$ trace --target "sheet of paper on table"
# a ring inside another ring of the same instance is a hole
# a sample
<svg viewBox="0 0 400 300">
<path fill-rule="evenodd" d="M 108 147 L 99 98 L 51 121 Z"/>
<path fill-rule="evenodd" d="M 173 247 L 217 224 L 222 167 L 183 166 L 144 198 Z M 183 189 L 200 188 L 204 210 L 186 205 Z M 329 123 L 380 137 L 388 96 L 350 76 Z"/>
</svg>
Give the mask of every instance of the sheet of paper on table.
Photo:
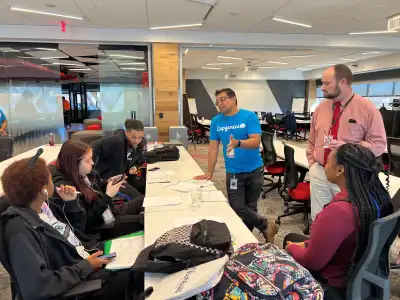
<svg viewBox="0 0 400 300">
<path fill-rule="evenodd" d="M 206 220 L 210 220 L 218 222 L 223 223 L 218 217 L 214 216 L 205 216 L 203 217 L 192 217 L 180 218 L 175 220 L 174 225 L 176 227 L 180 227 L 184 225 L 188 225 L 197 223 L 204 219 Z"/>
<path fill-rule="evenodd" d="M 147 178 L 147 183 L 151 184 L 156 183 L 166 183 L 170 182 L 170 176 L 165 172 L 159 172 L 155 171 L 157 172 L 149 172 Z"/>
<path fill-rule="evenodd" d="M 154 291 L 148 299 L 151 300 L 179 300 L 187 299 L 202 292 L 212 288 L 219 283 L 223 273 L 224 267 L 228 260 L 227 256 L 198 266 L 165 276 L 160 283 L 154 286 Z"/>
<path fill-rule="evenodd" d="M 204 202 L 227 202 L 227 200 L 222 191 L 216 190 L 218 191 L 206 191 L 202 190 L 201 193 L 201 201 Z"/>
<path fill-rule="evenodd" d="M 167 186 L 168 189 L 170 189 L 181 192 L 190 192 L 195 190 L 200 189 L 204 187 L 212 186 L 213 184 L 214 183 L 210 181 L 198 180 L 188 180 L 190 181 L 185 181 L 179 182 L 176 184 Z"/>
<path fill-rule="evenodd" d="M 116 256 L 106 267 L 106 269 L 116 270 L 117 269 L 124 269 L 129 268 L 133 265 L 141 251 L 143 250 L 144 246 L 144 240 L 143 236 L 135 236 L 133 237 L 117 239 L 112 241 L 110 249 L 110 253 L 116 252 Z"/>
<path fill-rule="evenodd" d="M 158 196 L 156 197 L 145 197 L 143 205 L 143 207 L 147 208 L 152 207 L 169 206 L 178 205 L 182 203 L 181 197 L 179 196 Z"/>
</svg>

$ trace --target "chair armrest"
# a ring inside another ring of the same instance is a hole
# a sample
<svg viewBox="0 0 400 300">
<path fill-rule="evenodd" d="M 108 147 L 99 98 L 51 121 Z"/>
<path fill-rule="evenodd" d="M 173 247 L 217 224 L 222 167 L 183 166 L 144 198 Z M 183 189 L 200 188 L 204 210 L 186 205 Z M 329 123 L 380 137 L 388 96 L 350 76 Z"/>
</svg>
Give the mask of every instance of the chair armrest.
<svg viewBox="0 0 400 300">
<path fill-rule="evenodd" d="M 101 280 L 89 280 L 91 281 L 86 281 L 77 285 L 74 287 L 69 291 L 62 295 L 61 297 L 65 299 L 66 298 L 74 297 L 95 291 L 101 289 Z"/>
</svg>

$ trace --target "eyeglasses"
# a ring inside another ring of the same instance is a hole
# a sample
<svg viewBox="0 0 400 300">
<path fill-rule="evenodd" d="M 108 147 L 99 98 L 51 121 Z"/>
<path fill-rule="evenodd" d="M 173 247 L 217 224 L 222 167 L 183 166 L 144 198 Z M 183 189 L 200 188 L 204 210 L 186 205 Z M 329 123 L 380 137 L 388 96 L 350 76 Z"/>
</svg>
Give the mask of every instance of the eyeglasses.
<svg viewBox="0 0 400 300">
<path fill-rule="evenodd" d="M 223 96 L 221 97 L 216 99 L 216 100 L 215 104 L 217 105 L 226 101 L 226 100 L 232 98 L 228 96 Z"/>
</svg>

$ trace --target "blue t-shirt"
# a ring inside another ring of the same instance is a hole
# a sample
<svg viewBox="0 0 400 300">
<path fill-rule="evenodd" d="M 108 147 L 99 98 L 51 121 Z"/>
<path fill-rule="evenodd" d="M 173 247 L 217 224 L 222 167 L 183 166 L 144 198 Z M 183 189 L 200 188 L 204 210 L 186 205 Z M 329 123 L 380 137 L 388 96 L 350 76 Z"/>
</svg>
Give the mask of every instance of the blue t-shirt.
<svg viewBox="0 0 400 300">
<path fill-rule="evenodd" d="M 0 127 L 2 123 L 7 120 L 5 115 L 3 111 L 0 109 Z"/>
<path fill-rule="evenodd" d="M 221 141 L 223 145 L 223 149 L 225 161 L 226 172 L 234 174 L 240 173 L 251 172 L 255 170 L 263 165 L 262 159 L 260 153 L 259 148 L 253 149 L 234 148 L 234 158 L 227 157 L 227 146 L 230 141 L 230 135 L 233 135 L 234 139 L 239 140 L 247 140 L 251 134 L 261 134 L 261 127 L 258 119 L 255 113 L 247 110 L 240 109 L 238 113 L 233 116 L 226 116 L 221 113 L 212 119 L 210 131 L 210 140 Z"/>
</svg>

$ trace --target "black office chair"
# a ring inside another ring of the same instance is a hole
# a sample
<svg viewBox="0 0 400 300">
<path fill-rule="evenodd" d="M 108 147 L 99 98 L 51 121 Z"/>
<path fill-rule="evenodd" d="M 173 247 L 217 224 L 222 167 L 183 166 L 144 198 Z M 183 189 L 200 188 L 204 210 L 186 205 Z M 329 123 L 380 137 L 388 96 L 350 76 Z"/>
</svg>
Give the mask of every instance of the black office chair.
<svg viewBox="0 0 400 300">
<path fill-rule="evenodd" d="M 369 242 L 366 251 L 356 266 L 351 277 L 348 279 L 347 294 L 347 299 L 390 300 L 390 275 L 389 250 L 399 232 L 400 226 L 400 209 L 394 213 L 384 218 L 375 221 L 370 225 Z"/>
<path fill-rule="evenodd" d="M 391 137 L 387 137 L 387 148 L 389 160 L 389 173 L 399 177 L 400 175 L 400 138 Z"/>
<path fill-rule="evenodd" d="M 267 187 L 267 191 L 263 191 L 262 198 L 265 199 L 267 194 L 271 191 L 275 189 L 279 191 L 282 186 L 282 182 L 281 178 L 284 174 L 285 170 L 285 161 L 277 161 L 277 155 L 274 146 L 273 142 L 274 134 L 267 132 L 262 132 L 261 143 L 262 141 L 263 150 L 264 172 L 264 179 L 270 182 L 269 184 L 263 186 L 263 189 Z M 265 176 L 272 176 L 273 179 L 276 175 L 278 177 L 278 181 L 273 183 L 273 180 Z"/>
<path fill-rule="evenodd" d="M 23 300 L 23 299 L 19 290 L 18 283 L 14 274 L 10 263 L 8 257 L 8 250 L 6 246 L 6 242 L 4 238 L 4 220 L 1 215 L 1 214 L 7 210 L 10 205 L 6 200 L 5 196 L 1 196 L 0 199 L 0 262 L 10 276 L 10 281 L 12 297 L 13 300 Z M 101 280 L 90 280 L 81 283 L 72 288 L 71 290 L 66 293 L 62 295 L 57 299 L 77 299 L 82 296 L 100 289 L 101 287 Z"/>
<path fill-rule="evenodd" d="M 310 182 L 304 182 L 305 176 L 308 171 L 306 168 L 301 168 L 296 165 L 294 158 L 294 149 L 286 144 L 284 150 L 286 166 L 284 176 L 283 188 L 280 192 L 281 197 L 283 198 L 285 207 L 284 214 L 278 216 L 277 220 L 275 221 L 279 226 L 281 223 L 281 218 L 298 214 L 303 214 L 303 217 L 305 225 L 304 234 L 309 234 L 309 227 L 310 227 L 308 214 L 311 210 L 310 203 Z M 296 202 L 296 204 L 288 204 L 291 202 Z"/>
<path fill-rule="evenodd" d="M 0 137 L 0 162 L 8 159 L 12 157 L 13 151 L 13 147 L 14 139 L 11 137 Z"/>
</svg>

